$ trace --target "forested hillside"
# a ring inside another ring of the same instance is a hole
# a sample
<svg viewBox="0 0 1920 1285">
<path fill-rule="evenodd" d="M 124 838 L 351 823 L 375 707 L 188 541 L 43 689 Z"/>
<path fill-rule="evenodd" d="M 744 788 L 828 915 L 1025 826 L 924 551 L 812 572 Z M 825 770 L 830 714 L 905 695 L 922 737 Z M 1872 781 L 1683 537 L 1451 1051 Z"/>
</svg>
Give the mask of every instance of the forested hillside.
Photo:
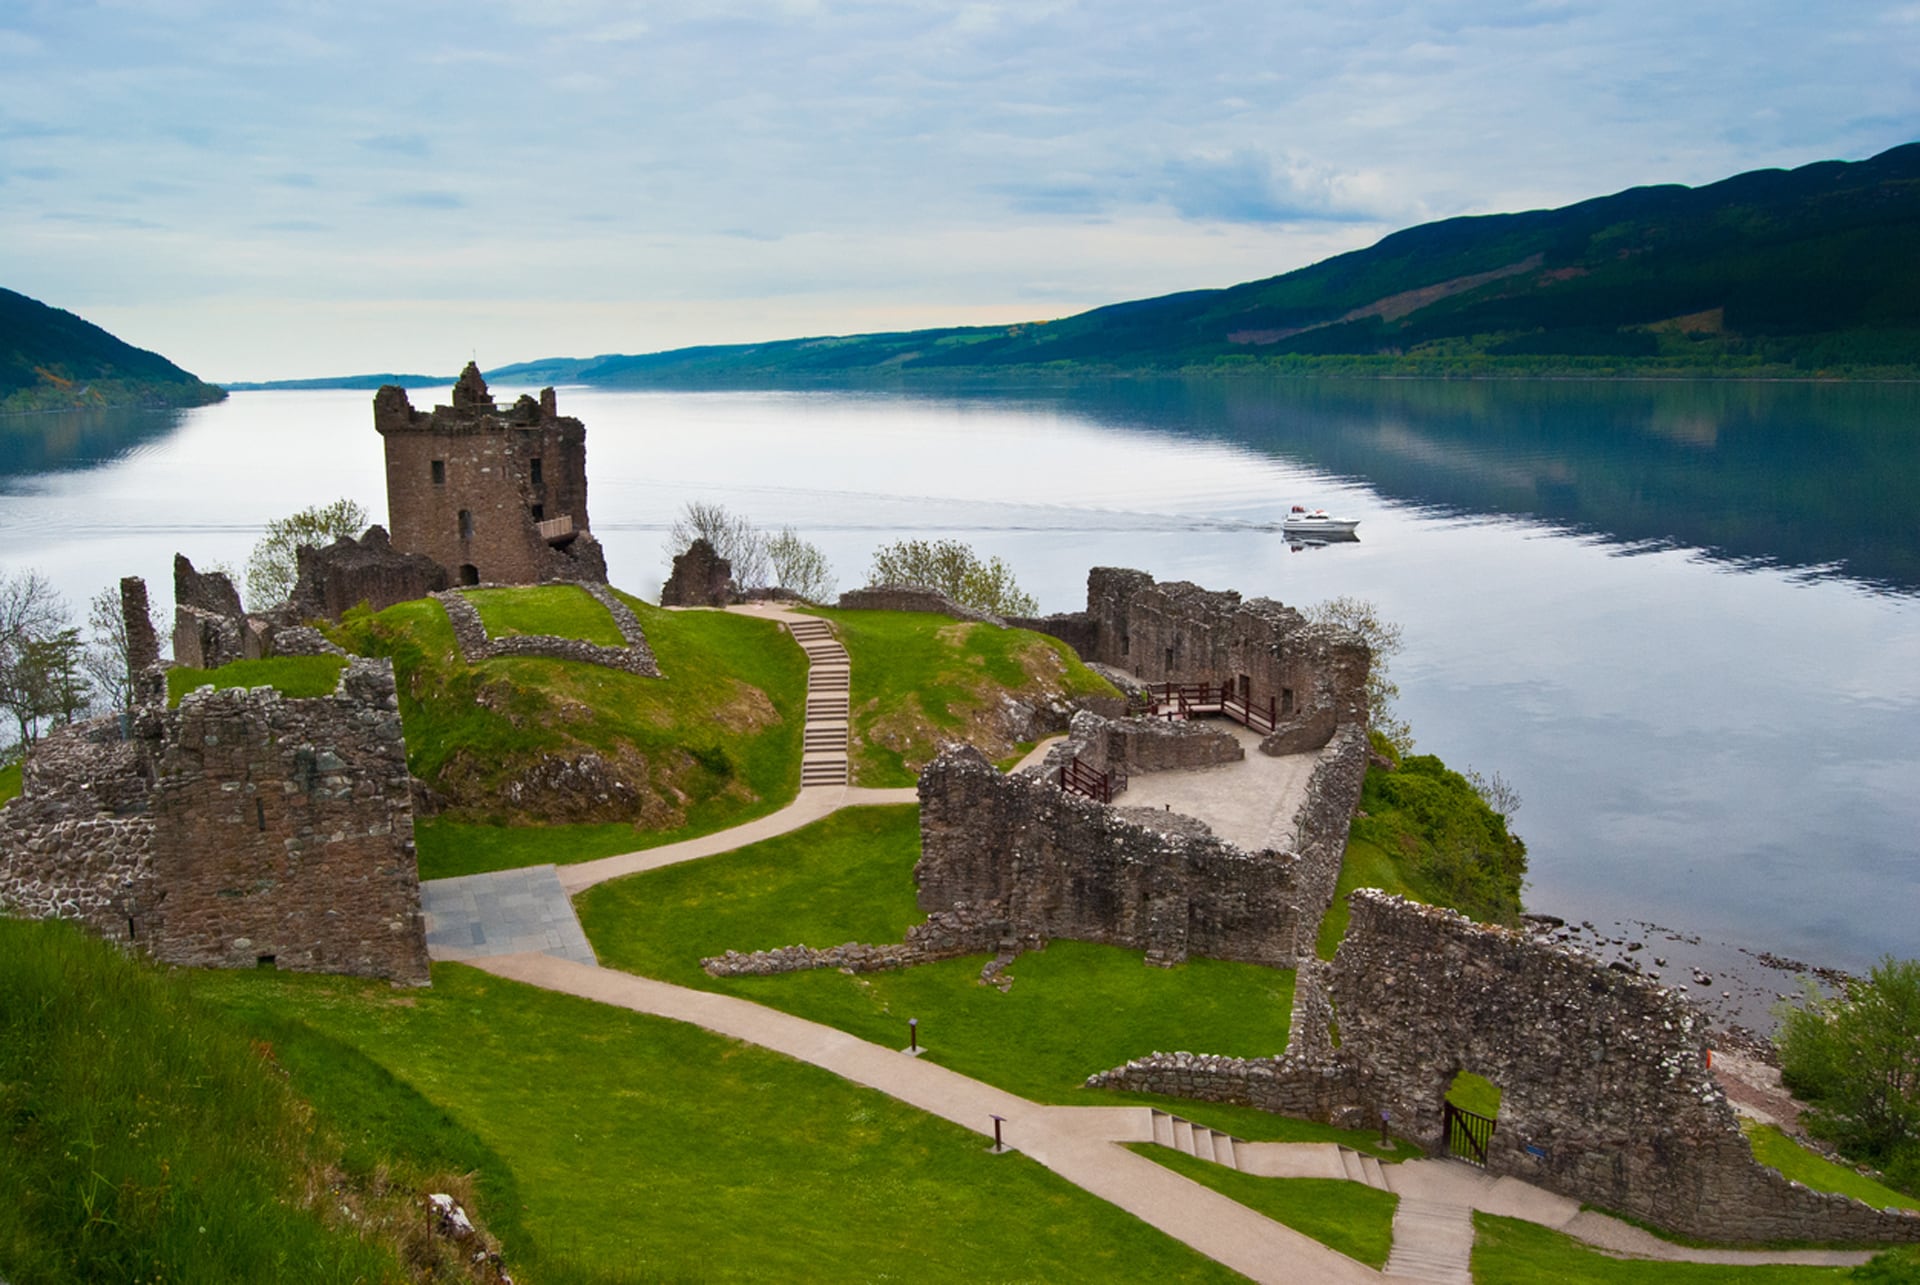
<svg viewBox="0 0 1920 1285">
<path fill-rule="evenodd" d="M 0 288 L 0 413 L 99 406 L 191 406 L 217 401 L 226 395 L 220 388 L 203 382 L 156 353 L 134 347 L 72 313 L 52 307 L 11 290 Z"/>
</svg>

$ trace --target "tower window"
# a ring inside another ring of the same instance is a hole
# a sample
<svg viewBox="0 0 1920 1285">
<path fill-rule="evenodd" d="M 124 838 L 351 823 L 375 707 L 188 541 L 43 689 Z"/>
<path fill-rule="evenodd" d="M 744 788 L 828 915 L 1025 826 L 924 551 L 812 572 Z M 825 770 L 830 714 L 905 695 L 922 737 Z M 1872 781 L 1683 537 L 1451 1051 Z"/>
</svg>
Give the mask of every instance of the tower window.
<svg viewBox="0 0 1920 1285">
<path fill-rule="evenodd" d="M 445 460 L 436 459 L 431 461 L 431 482 L 436 485 L 445 485 Z"/>
<path fill-rule="evenodd" d="M 473 522 L 470 510 L 461 509 L 458 513 L 458 527 L 460 539 L 471 539 L 473 535 Z"/>
<path fill-rule="evenodd" d="M 530 479 L 532 484 L 539 485 L 543 483 L 542 460 L 538 457 L 532 457 L 530 461 Z"/>
</svg>

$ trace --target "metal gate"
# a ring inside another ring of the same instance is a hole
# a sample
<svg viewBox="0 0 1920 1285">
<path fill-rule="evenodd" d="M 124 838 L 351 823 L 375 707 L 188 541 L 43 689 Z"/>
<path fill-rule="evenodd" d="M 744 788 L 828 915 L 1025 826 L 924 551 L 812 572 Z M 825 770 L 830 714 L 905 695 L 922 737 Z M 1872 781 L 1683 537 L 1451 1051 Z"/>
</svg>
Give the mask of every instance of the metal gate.
<svg viewBox="0 0 1920 1285">
<path fill-rule="evenodd" d="M 1497 1122 L 1492 1118 L 1462 1109 L 1447 1100 L 1444 1104 L 1444 1129 L 1449 1155 L 1480 1167 L 1486 1167 L 1488 1145 Z"/>
</svg>

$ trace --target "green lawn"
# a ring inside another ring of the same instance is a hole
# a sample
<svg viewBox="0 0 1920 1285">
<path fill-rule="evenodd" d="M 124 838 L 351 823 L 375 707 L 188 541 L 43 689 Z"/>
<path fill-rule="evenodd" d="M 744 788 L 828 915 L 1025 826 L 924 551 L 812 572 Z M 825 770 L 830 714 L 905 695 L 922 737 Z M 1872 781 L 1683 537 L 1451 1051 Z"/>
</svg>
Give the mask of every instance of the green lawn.
<svg viewBox="0 0 1920 1285">
<path fill-rule="evenodd" d="M 1064 642 L 1041 634 L 963 621 L 928 613 L 815 609 L 815 613 L 833 622 L 851 663 L 852 765 L 856 784 L 877 787 L 909 786 L 916 782 L 918 769 L 933 757 L 941 740 L 959 738 L 973 741 L 993 760 L 1005 759 L 1015 748 L 998 723 L 999 696 L 1004 692 L 1029 695 L 1119 695 L 1111 685 L 1087 668 Z"/>
<path fill-rule="evenodd" d="M 0 1245 L 0 1272 L 16 1283 L 71 1281 L 397 1282 L 407 1279 L 364 1184 L 348 1182 L 317 1200 L 337 1152 L 326 1132 L 316 1128 L 260 1048 L 192 1000 L 192 975 L 155 969 L 65 922 L 0 919 Z M 355 1204 L 371 1235 L 364 1239 L 337 1216 L 341 1204 Z M 403 1196 L 400 1212 L 410 1224 L 419 1216 Z M 425 1172 L 411 1169 L 395 1177 L 411 1183 Z"/>
<path fill-rule="evenodd" d="M 777 625 L 750 617 L 719 612 L 667 612 L 622 595 L 641 621 L 665 678 L 651 679 L 596 665 L 535 658 L 504 658 L 470 667 L 460 655 L 443 609 L 431 599 L 400 604 L 375 615 L 351 611 L 334 634 L 350 650 L 394 658 L 412 773 L 451 800 L 449 812 L 422 825 L 417 836 L 427 878 L 607 855 L 723 829 L 775 810 L 796 796 L 804 715 L 806 658 Z M 514 783 L 555 756 L 575 757 L 590 751 L 640 787 L 640 801 L 630 814 L 616 805 L 534 789 L 513 796 Z M 537 629 L 547 622 L 538 614 L 522 619 Z"/>
<path fill-rule="evenodd" d="M 1920 1200 L 1890 1188 L 1845 1166 L 1834 1163 L 1802 1146 L 1775 1126 L 1744 1120 L 1742 1124 L 1758 1161 L 1815 1190 L 1847 1195 L 1877 1208 L 1894 1207 L 1920 1211 Z"/>
<path fill-rule="evenodd" d="M 0 768 L 0 805 L 20 794 L 23 788 L 23 771 L 21 763 L 17 762 Z"/>
<path fill-rule="evenodd" d="M 431 990 L 402 992 L 358 979 L 247 972 L 206 975 L 201 988 L 247 1021 L 297 1022 L 372 1060 L 437 1108 L 510 1171 L 509 1182 L 493 1186 L 482 1172 L 483 1214 L 504 1231 L 515 1278 L 535 1282 L 621 1279 L 826 1280 L 1233 1280 L 1232 1274 L 1017 1154 L 993 1156 L 979 1136 L 807 1065 L 691 1027 L 505 981 L 462 966 L 441 964 Z M 334 1074 L 323 1066 L 293 1070 L 295 1086 Z"/>
<path fill-rule="evenodd" d="M 614 648 L 627 645 L 611 614 L 604 605 L 577 585 L 554 584 L 464 591 L 464 596 L 476 607 L 490 637 L 497 638 L 516 635 L 543 635 L 569 638 Z"/>
<path fill-rule="evenodd" d="M 234 661 L 212 670 L 180 667 L 167 671 L 169 707 L 177 706 L 183 695 L 210 684 L 217 689 L 271 687 L 289 697 L 308 698 L 329 695 L 335 691 L 347 662 L 345 658 L 332 655 L 275 657 L 266 659 Z"/>
<path fill-rule="evenodd" d="M 907 1019 L 916 1017 L 931 1060 L 1037 1100 L 1074 1103 L 1111 1102 L 1114 1097 L 1078 1087 L 1085 1076 L 1155 1050 L 1196 1050 L 1242 1056 L 1273 1055 L 1286 1047 L 1293 973 L 1199 958 L 1172 969 L 1146 967 L 1141 952 L 1064 940 L 1019 958 L 1009 970 L 1015 981 L 1008 992 L 977 983 L 986 955 L 858 976 L 828 970 L 761 978 L 712 979 L 698 965 L 705 956 L 799 943 L 822 947 L 853 941 L 898 942 L 918 919 L 910 871 L 919 851 L 916 807 L 845 809 L 805 829 L 731 853 L 600 885 L 576 901 L 583 924 L 603 964 L 682 984 L 740 995 L 884 1044 L 907 1044 Z"/>
<path fill-rule="evenodd" d="M 1156 1145 L 1139 1143 L 1131 1149 L 1258 1212 L 1371 1267 L 1382 1268 L 1392 1248 L 1392 1219 L 1400 1198 L 1391 1193 L 1346 1180 L 1298 1178 L 1286 1179 L 1257 1177 Z"/>
<path fill-rule="evenodd" d="M 1744 1285 L 1794 1285 L 1801 1282 L 1846 1280 L 1850 1269 L 1789 1266 L 1730 1266 L 1612 1258 L 1556 1231 L 1523 1221 L 1475 1212 L 1476 1238 L 1471 1261 L 1473 1280 L 1480 1285 L 1706 1285 L 1710 1282 Z"/>
<path fill-rule="evenodd" d="M 1500 1087 L 1484 1077 L 1468 1071 L 1462 1071 L 1457 1074 L 1446 1095 L 1446 1100 L 1458 1108 L 1489 1118 L 1497 1119 L 1502 1096 Z"/>
</svg>

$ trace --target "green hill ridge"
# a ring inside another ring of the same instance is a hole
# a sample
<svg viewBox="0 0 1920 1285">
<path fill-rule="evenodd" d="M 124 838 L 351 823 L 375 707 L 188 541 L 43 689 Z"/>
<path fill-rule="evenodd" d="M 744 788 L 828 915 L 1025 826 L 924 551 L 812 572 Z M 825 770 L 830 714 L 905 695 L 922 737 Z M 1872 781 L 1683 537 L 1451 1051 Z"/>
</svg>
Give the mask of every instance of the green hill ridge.
<svg viewBox="0 0 1920 1285">
<path fill-rule="evenodd" d="M 91 407 L 178 407 L 202 405 L 223 399 L 224 390 L 206 383 L 156 353 L 137 348 L 72 313 L 45 304 L 17 292 L 0 288 L 0 413 Z"/>
<path fill-rule="evenodd" d="M 489 378 L 623 387 L 820 383 L 995 373 L 1252 372 L 1327 374 L 1627 374 L 1920 377 L 1920 144 L 1907 144 L 1868 160 L 1749 172 L 1704 187 L 1642 186 L 1557 209 L 1448 219 L 1400 231 L 1369 247 L 1264 280 L 1111 305 L 1057 321 L 688 348 L 652 354 L 547 359 L 496 368 Z"/>
</svg>

